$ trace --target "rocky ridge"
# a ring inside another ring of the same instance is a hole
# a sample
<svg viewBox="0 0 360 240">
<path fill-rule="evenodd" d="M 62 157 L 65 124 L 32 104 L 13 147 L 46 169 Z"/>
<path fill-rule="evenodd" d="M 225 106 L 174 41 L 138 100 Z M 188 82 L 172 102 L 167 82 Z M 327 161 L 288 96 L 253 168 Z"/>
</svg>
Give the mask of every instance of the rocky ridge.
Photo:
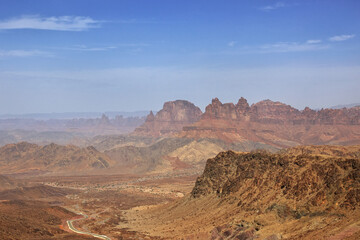
<svg viewBox="0 0 360 240">
<path fill-rule="evenodd" d="M 268 240 L 291 239 L 360 239 L 360 145 L 347 147 L 341 146 L 301 146 L 284 150 L 277 153 L 271 153 L 264 151 L 259 151 L 238 153 L 231 151 L 220 152 L 216 157 L 208 159 L 204 172 L 197 180 L 191 193 L 178 201 L 137 212 L 129 212 L 128 219 L 135 217 L 137 222 L 145 225 L 147 230 L 161 235 L 168 239 L 237 239 L 250 240 L 261 239 Z"/>
<path fill-rule="evenodd" d="M 321 146 L 325 153 L 311 147 L 302 147 L 286 150 L 278 154 L 273 154 L 265 152 L 237 153 L 230 151 L 220 153 L 214 158 L 208 160 L 203 175 L 197 179 L 196 183 L 191 195 L 196 198 L 210 194 L 215 194 L 222 198 L 231 195 L 241 196 L 237 205 L 248 209 L 252 204 L 267 201 L 263 206 L 276 203 L 280 195 L 285 202 L 291 203 L 299 208 L 303 207 L 310 211 L 314 208 L 324 210 L 332 210 L 336 208 L 357 209 L 360 205 L 360 146 L 356 146 L 350 151 L 340 151 L 341 147 Z"/>
<path fill-rule="evenodd" d="M 213 138 L 231 142 L 241 142 L 248 140 L 256 142 L 260 142 L 281 148 L 308 144 L 315 145 L 328 144 L 351 145 L 360 143 L 360 107 L 337 109 L 324 109 L 317 111 L 306 108 L 301 111 L 283 103 L 266 100 L 250 105 L 245 98 L 240 98 L 237 104 L 229 103 L 221 103 L 216 97 L 206 108 L 205 112 L 199 121 L 190 126 L 185 126 L 181 132 L 176 135 L 180 137 L 197 138 Z"/>
<path fill-rule="evenodd" d="M 51 144 L 42 146 L 25 142 L 23 142 L 16 144 L 9 144 L 0 148 L 0 173 L 4 173 L 8 174 L 13 173 L 34 173 L 57 172 L 79 172 L 83 171 L 107 168 L 112 164 L 112 160 L 106 155 L 98 151 L 93 147 L 81 148 L 71 145 L 64 146 L 55 144 Z"/>
<path fill-rule="evenodd" d="M 275 102 L 268 100 L 261 101 L 250 106 L 245 98 L 240 98 L 237 104 L 229 103 L 222 104 L 219 99 L 215 98 L 206 108 L 205 112 L 202 116 L 202 119 L 221 119 L 257 122 L 268 124 L 291 124 L 295 125 L 300 124 L 307 124 L 312 125 L 316 124 L 335 125 L 360 125 L 360 106 L 350 108 L 336 109 L 322 109 L 318 111 L 313 110 L 307 107 L 302 111 L 280 102 Z"/>
<path fill-rule="evenodd" d="M 245 239 L 254 239 L 259 237 L 263 239 L 278 239 L 282 238 L 297 239 L 311 239 L 315 238 L 328 239 L 343 239 L 339 236 L 360 236 L 360 227 L 357 217 L 360 211 L 360 145 L 348 147 L 338 146 L 304 146 L 288 149 L 276 154 L 260 151 L 248 153 L 236 153 L 232 151 L 221 152 L 214 158 L 208 160 L 203 174 L 197 180 L 190 197 L 196 201 L 219 198 L 218 208 L 229 208 L 238 213 L 226 224 L 221 225 L 211 231 L 213 239 L 220 239 L 231 236 L 231 239 L 241 236 Z M 346 229 L 353 228 L 350 234 L 333 227 L 335 221 L 337 226 L 347 224 L 353 227 L 342 227 Z M 276 221 L 282 227 L 276 226 Z M 312 228 L 307 227 L 312 224 Z"/>
</svg>

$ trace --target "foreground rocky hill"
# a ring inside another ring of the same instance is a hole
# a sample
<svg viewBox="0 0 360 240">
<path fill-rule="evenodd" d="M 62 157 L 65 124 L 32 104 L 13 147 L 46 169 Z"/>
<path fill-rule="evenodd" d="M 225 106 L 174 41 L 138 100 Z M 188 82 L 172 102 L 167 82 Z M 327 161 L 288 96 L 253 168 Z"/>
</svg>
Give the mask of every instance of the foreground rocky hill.
<svg viewBox="0 0 360 240">
<path fill-rule="evenodd" d="M 237 104 L 229 103 L 222 104 L 216 97 L 207 108 L 199 121 L 190 126 L 185 126 L 182 132 L 177 136 L 192 138 L 213 138 L 231 142 L 241 142 L 245 140 L 264 143 L 277 147 L 289 147 L 299 145 L 317 145 L 326 144 L 349 145 L 360 144 L 360 107 L 347 108 L 341 109 L 324 109 L 317 111 L 306 108 L 301 111 L 283 103 L 266 100 L 256 103 L 250 106 L 245 98 L 240 98 Z"/>
<path fill-rule="evenodd" d="M 203 174 L 198 178 L 190 195 L 176 202 L 167 205 L 138 212 L 130 210 L 127 214 L 127 219 L 136 219 L 137 223 L 151 234 L 173 239 L 181 237 L 188 239 L 318 239 L 360 239 L 360 146 L 345 147 L 331 146 L 308 146 L 292 148 L 275 154 L 264 152 L 238 153 L 231 151 L 221 152 L 214 158 L 208 160 Z"/>
<path fill-rule="evenodd" d="M 108 168 L 112 164 L 112 160 L 109 157 L 92 147 L 82 148 L 70 145 L 66 146 L 51 144 L 43 146 L 39 146 L 35 144 L 31 144 L 26 142 L 22 142 L 17 144 L 9 144 L 0 148 L 0 174 L 12 174 L 19 173 L 17 174 L 48 173 L 52 172 L 63 173 L 75 173 L 92 170 Z"/>
</svg>

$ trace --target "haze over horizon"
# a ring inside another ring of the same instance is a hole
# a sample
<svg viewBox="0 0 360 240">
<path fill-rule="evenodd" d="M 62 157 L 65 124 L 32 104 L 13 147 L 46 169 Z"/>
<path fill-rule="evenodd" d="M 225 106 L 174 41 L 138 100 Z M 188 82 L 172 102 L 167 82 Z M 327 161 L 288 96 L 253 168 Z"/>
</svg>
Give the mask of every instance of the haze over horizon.
<svg viewBox="0 0 360 240">
<path fill-rule="evenodd" d="M 160 110 L 165 101 L 184 99 L 192 102 L 203 109 L 216 96 L 223 102 L 236 102 L 242 96 L 252 103 L 267 99 L 283 102 L 299 109 L 309 106 L 314 109 L 360 102 L 360 47 L 359 34 L 360 24 L 360 1 L 301 1 L 297 0 L 279 1 L 183 1 L 106 1 L 92 0 L 64 1 L 56 0 L 20 1 L 2 0 L 0 6 L 0 114 L 14 114 L 64 112 L 94 112 L 117 111 Z"/>
</svg>

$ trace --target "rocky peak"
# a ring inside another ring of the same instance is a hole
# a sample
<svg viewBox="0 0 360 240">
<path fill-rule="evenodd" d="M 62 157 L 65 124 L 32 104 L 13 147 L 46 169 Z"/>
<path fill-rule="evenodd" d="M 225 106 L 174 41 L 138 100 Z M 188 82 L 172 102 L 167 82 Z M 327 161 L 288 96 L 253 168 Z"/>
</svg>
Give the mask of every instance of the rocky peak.
<svg viewBox="0 0 360 240">
<path fill-rule="evenodd" d="M 221 106 L 222 104 L 220 100 L 216 97 L 217 98 L 212 99 L 212 101 L 211 105 L 214 107 Z"/>
<path fill-rule="evenodd" d="M 147 118 L 145 122 L 142 126 L 135 129 L 133 135 L 141 135 L 157 137 L 162 136 L 181 131 L 184 126 L 190 125 L 198 121 L 203 112 L 196 106 L 192 103 L 184 100 L 177 100 L 173 101 L 165 102 L 162 109 L 154 115 L 151 111 Z"/>
<path fill-rule="evenodd" d="M 202 117 L 202 119 L 222 119 L 235 120 L 239 120 L 243 118 L 246 112 L 248 112 L 250 108 L 248 103 L 246 99 L 242 97 L 235 106 L 233 103 L 224 103 L 224 104 L 217 98 L 212 99 L 212 103 L 207 106 L 205 110 L 205 112 Z"/>
<path fill-rule="evenodd" d="M 248 103 L 246 99 L 242 97 L 238 100 L 238 103 L 236 105 L 236 109 L 240 112 L 245 112 L 249 111 L 250 108 Z"/>
<path fill-rule="evenodd" d="M 156 120 L 171 121 L 178 121 L 180 122 L 184 121 L 189 122 L 193 122 L 197 121 L 202 113 L 202 111 L 192 103 L 184 100 L 175 100 L 177 101 L 173 101 L 165 102 L 163 108 L 163 109 L 158 112 L 155 117 Z"/>
<path fill-rule="evenodd" d="M 146 120 L 146 122 L 150 122 L 154 121 L 155 117 L 152 111 L 149 111 L 151 112 L 147 115 Z"/>
<path fill-rule="evenodd" d="M 252 121 L 267 123 L 283 124 L 284 123 L 288 122 L 290 120 L 294 119 L 295 115 L 299 115 L 300 111 L 290 106 L 280 102 L 276 102 L 269 100 L 264 100 L 252 105 L 251 108 L 251 113 L 252 111 L 251 117 Z"/>
<path fill-rule="evenodd" d="M 100 120 L 100 124 L 110 124 L 110 120 L 109 120 L 108 116 L 107 116 L 104 114 L 103 113 Z"/>
</svg>

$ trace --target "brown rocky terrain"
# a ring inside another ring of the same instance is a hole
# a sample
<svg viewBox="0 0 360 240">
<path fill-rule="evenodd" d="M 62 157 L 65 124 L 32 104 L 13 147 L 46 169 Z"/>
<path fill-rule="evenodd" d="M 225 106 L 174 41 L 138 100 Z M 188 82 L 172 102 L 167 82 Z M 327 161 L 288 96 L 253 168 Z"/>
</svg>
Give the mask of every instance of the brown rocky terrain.
<svg viewBox="0 0 360 240">
<path fill-rule="evenodd" d="M 242 151 L 249 151 L 257 149 L 264 149 L 274 152 L 282 148 L 308 144 L 316 145 L 323 144 L 339 145 L 360 144 L 360 107 L 337 109 L 324 109 L 317 111 L 306 108 L 301 111 L 283 103 L 266 100 L 256 103 L 250 106 L 245 98 L 240 98 L 237 104 L 229 103 L 222 104 L 216 97 L 211 104 L 207 106 L 204 115 L 196 106 L 186 101 L 179 100 L 165 103 L 163 108 L 155 115 L 150 112 L 145 123 L 130 135 L 99 136 L 94 138 L 91 144 L 111 157 L 121 169 L 132 172 L 141 173 L 150 171 L 161 172 L 196 168 L 201 171 L 207 159 L 215 156 L 218 152 L 227 150 Z"/>
<path fill-rule="evenodd" d="M 78 216 L 59 206 L 67 201 L 66 195 L 70 194 L 74 194 L 78 192 L 77 190 L 64 188 L 57 188 L 23 180 L 0 176 L 0 239 L 15 239 L 19 240 L 26 239 L 95 239 L 90 237 L 82 236 L 72 233 L 67 228 L 65 221 Z"/>
<path fill-rule="evenodd" d="M 215 139 L 198 139 L 196 140 L 188 138 L 174 138 L 168 137 L 166 138 L 162 138 L 147 146 L 125 146 L 115 147 L 103 152 L 107 155 L 115 162 L 120 171 L 126 170 L 127 173 L 155 173 L 179 171 L 195 171 L 199 173 L 203 170 L 205 163 L 208 158 L 216 156 L 218 152 L 230 149 L 241 151 L 250 151 L 259 148 L 274 151 L 277 149 L 269 145 L 248 141 L 244 141 L 241 143 L 230 143 Z"/>
<path fill-rule="evenodd" d="M 301 111 L 283 103 L 266 100 L 259 102 L 249 106 L 246 99 L 241 98 L 236 105 L 232 103 L 221 103 L 216 97 L 206 108 L 205 113 L 201 116 L 201 120 L 195 123 L 191 126 L 184 126 L 183 131 L 176 135 L 180 137 L 197 138 L 209 138 L 220 139 L 231 142 L 242 142 L 246 140 L 255 142 L 259 142 L 281 148 L 286 147 L 300 145 L 319 145 L 323 144 L 342 145 L 352 145 L 360 143 L 360 107 L 347 108 L 341 109 L 324 109 L 317 111 L 306 108 Z"/>
<path fill-rule="evenodd" d="M 0 202 L 0 238 L 3 239 L 15 240 L 26 239 L 90 239 L 97 239 L 90 237 L 82 236 L 77 234 L 69 233 L 60 228 L 63 220 L 75 217 L 76 215 L 62 208 L 50 205 L 44 202 L 36 201 L 10 200 Z"/>
<path fill-rule="evenodd" d="M 0 175 L 0 191 L 11 189 L 22 186 L 26 185 L 25 184 L 17 180 L 7 177 L 3 175 Z"/>
<path fill-rule="evenodd" d="M 158 236 L 167 239 L 313 239 L 358 239 L 360 235 L 360 146 L 343 147 L 333 146 L 307 146 L 293 148 L 274 154 L 264 152 L 236 153 L 232 151 L 221 152 L 214 158 L 208 160 L 204 172 L 197 180 L 191 194 L 175 202 L 139 211 L 131 210 L 127 212 L 126 219 L 130 222 L 126 225 L 134 230 L 146 232 L 150 235 Z"/>
<path fill-rule="evenodd" d="M 164 105 L 162 109 L 154 115 L 151 111 L 149 115 L 148 115 L 144 124 L 139 127 L 135 129 L 133 135 L 144 136 L 149 136 L 156 137 L 169 135 L 175 132 L 181 131 L 184 126 L 190 125 L 194 123 L 199 120 L 202 113 L 202 111 L 192 103 L 184 100 L 177 100 L 164 103 Z"/>
<path fill-rule="evenodd" d="M 61 173 L 77 173 L 82 171 L 86 171 L 107 168 L 112 164 L 112 160 L 106 155 L 97 151 L 94 147 L 81 148 L 71 145 L 64 146 L 52 144 L 41 146 L 24 142 L 16 144 L 9 144 L 0 148 L 0 173 L 5 174 L 46 173 L 54 172 Z"/>
</svg>

